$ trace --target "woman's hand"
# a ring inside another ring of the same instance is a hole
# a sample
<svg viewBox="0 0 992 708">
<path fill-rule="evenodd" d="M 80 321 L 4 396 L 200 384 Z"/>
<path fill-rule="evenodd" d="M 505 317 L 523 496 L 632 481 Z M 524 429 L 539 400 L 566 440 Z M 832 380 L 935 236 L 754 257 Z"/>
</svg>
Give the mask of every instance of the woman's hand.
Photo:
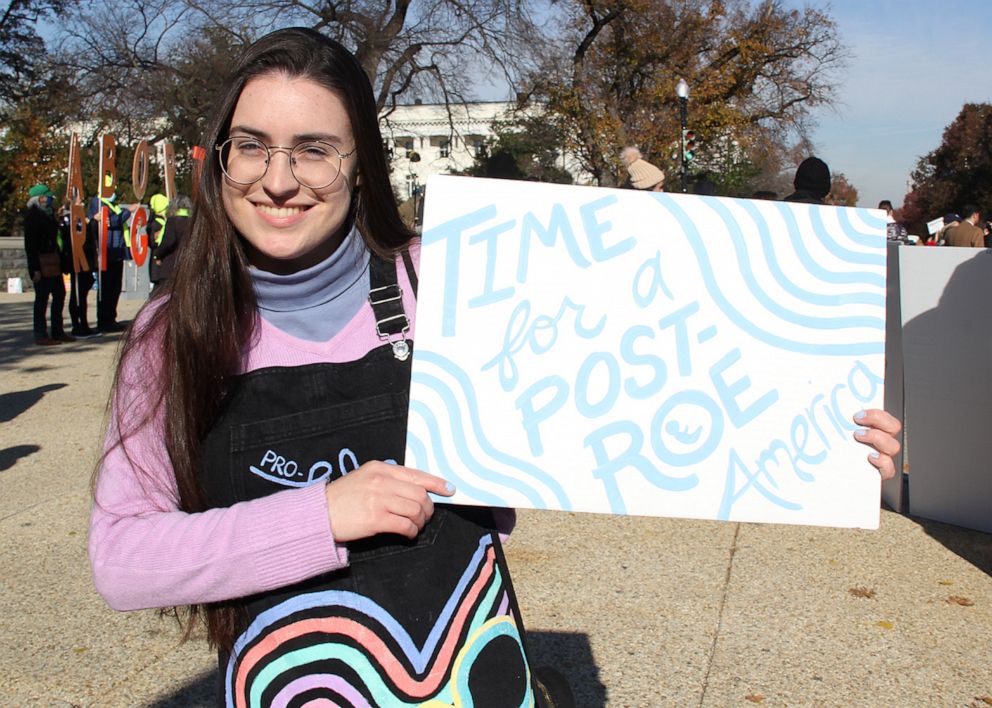
<svg viewBox="0 0 992 708">
<path fill-rule="evenodd" d="M 356 470 L 328 484 L 325 490 L 333 538 L 339 542 L 349 542 L 382 533 L 391 533 L 414 538 L 433 515 L 434 505 L 427 492 L 450 497 L 455 488 L 443 479 L 411 468 L 375 461 L 362 465 Z"/>
<path fill-rule="evenodd" d="M 883 480 L 889 479 L 895 476 L 896 472 L 893 458 L 900 451 L 901 445 L 896 437 L 901 430 L 901 422 L 890 414 L 882 410 L 876 409 L 869 409 L 858 413 L 854 416 L 854 420 L 860 427 L 855 431 L 854 436 L 856 440 L 870 446 L 875 450 L 868 455 L 869 462 L 878 469 Z"/>
</svg>

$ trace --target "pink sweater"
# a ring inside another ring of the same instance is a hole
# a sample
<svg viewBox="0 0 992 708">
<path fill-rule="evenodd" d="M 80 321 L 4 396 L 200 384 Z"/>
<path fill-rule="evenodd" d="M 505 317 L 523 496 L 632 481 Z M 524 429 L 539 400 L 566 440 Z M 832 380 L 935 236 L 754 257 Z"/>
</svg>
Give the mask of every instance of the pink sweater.
<svg viewBox="0 0 992 708">
<path fill-rule="evenodd" d="M 120 445 L 116 406 L 105 442 L 106 457 L 99 474 L 90 526 L 89 549 L 95 586 L 111 607 L 120 610 L 187 605 L 229 599 L 279 588 L 348 565 L 347 549 L 332 538 L 324 484 L 278 492 L 263 498 L 189 515 L 177 509 L 177 489 L 164 442 L 161 411 Z M 261 320 L 259 334 L 244 362 L 244 372 L 270 366 L 296 366 L 322 362 L 344 362 L 358 359 L 381 343 L 375 332 L 372 309 L 367 302 L 343 330 L 324 343 L 300 340 Z M 151 345 L 129 360 L 121 375 L 125 421 L 138 420 L 151 408 L 142 380 L 153 379 L 158 354 Z M 399 281 L 413 336 L 415 300 L 404 268 L 398 264 Z M 507 532 L 512 525 L 512 515 L 500 519 Z M 138 316 L 138 324 L 148 319 L 148 310 Z"/>
</svg>

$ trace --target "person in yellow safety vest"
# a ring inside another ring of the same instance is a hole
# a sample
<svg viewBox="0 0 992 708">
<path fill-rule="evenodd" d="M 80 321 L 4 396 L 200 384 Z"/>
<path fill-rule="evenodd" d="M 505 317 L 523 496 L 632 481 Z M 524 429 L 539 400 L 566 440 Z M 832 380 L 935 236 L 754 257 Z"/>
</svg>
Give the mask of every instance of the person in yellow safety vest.
<svg viewBox="0 0 992 708">
<path fill-rule="evenodd" d="M 165 195 L 157 194 L 150 199 L 150 205 L 155 215 L 150 229 L 154 229 L 154 244 L 150 269 L 150 279 L 156 287 L 171 278 L 178 253 L 177 249 L 184 238 L 187 230 L 192 200 L 183 195 L 179 195 L 170 203 Z"/>
<path fill-rule="evenodd" d="M 157 247 L 161 242 L 164 233 L 164 229 L 166 222 L 166 212 L 169 205 L 169 198 L 161 193 L 157 193 L 150 198 L 149 205 L 153 214 L 153 223 L 148 225 L 149 237 L 154 235 L 153 242 Z"/>
<path fill-rule="evenodd" d="M 163 280 L 162 271 L 162 259 L 159 253 L 159 249 L 165 234 L 167 219 L 167 211 L 169 204 L 168 196 L 157 192 L 149 199 L 149 205 L 152 212 L 152 219 L 148 225 L 148 233 L 152 251 L 152 257 L 149 262 L 149 272 L 150 280 L 155 286 Z"/>
<path fill-rule="evenodd" d="M 109 212 L 109 226 L 107 235 L 106 264 L 101 264 L 97 311 L 98 327 L 102 332 L 112 332 L 123 331 L 125 326 L 117 322 L 117 308 L 123 284 L 124 261 L 130 258 L 130 235 L 128 226 L 131 216 L 131 210 L 117 203 L 116 193 L 106 198 L 92 197 L 90 208 L 90 213 L 98 218 L 102 207 L 106 206 Z"/>
</svg>

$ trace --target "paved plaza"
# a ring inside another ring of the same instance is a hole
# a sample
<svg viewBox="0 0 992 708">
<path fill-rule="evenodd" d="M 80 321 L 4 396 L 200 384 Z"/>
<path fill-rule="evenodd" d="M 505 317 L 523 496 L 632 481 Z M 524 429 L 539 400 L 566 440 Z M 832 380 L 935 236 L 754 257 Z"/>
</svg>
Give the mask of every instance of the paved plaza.
<svg viewBox="0 0 992 708">
<path fill-rule="evenodd" d="M 536 664 L 553 664 L 570 678 L 579 706 L 992 706 L 992 535 L 884 511 L 878 531 L 523 511 L 506 551 Z M 31 333 L 31 295 L 0 294 L 0 633 L 0 706 L 192 706 L 212 704 L 216 660 L 202 640 L 182 644 L 175 621 L 154 611 L 116 613 L 93 590 L 86 550 L 90 486 L 120 334 L 53 347 L 34 346 Z M 122 320 L 132 318 L 141 301 L 121 300 Z"/>
</svg>

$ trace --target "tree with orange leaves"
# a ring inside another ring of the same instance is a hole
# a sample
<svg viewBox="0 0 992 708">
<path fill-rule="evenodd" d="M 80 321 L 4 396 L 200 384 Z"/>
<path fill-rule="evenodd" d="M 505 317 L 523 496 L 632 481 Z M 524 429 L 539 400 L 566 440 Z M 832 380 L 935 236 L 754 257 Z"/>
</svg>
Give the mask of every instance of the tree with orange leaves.
<svg viewBox="0 0 992 708">
<path fill-rule="evenodd" d="M 728 162 L 749 164 L 754 178 L 778 173 L 785 165 L 785 151 L 790 139 L 805 136 L 811 109 L 834 100 L 833 70 L 842 66 L 845 56 L 832 19 L 822 10 L 810 7 L 795 11 L 774 0 L 756 5 L 746 0 L 571 0 L 560 31 L 569 41 L 558 43 L 559 52 L 546 56 L 535 82 L 535 94 L 548 101 L 548 118 L 557 121 L 568 138 L 567 146 L 601 185 L 617 184 L 620 173 L 617 157 L 623 145 L 638 145 L 647 158 L 677 173 L 680 127 L 675 85 L 681 77 L 691 85 L 688 124 L 700 137 L 700 149 L 693 164 L 714 173 L 719 181 Z M 740 184 L 741 193 L 752 186 Z"/>
</svg>

